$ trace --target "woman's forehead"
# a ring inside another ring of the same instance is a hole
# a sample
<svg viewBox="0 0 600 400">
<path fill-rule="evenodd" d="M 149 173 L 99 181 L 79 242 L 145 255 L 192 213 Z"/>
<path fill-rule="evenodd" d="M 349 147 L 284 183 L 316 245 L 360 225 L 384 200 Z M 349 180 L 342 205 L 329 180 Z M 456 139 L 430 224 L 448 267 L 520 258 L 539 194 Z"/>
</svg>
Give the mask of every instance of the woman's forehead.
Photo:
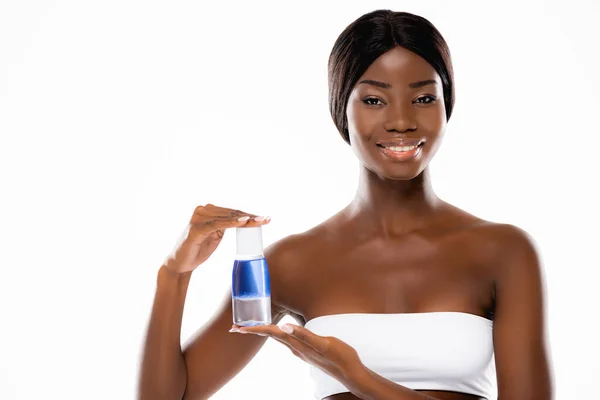
<svg viewBox="0 0 600 400">
<path fill-rule="evenodd" d="M 397 47 L 383 54 L 374 61 L 367 69 L 359 81 L 363 79 L 369 79 L 384 80 L 392 85 L 397 84 L 407 84 L 421 80 L 433 79 L 441 83 L 441 79 L 433 67 L 421 57 L 415 53 L 402 47 Z"/>
</svg>

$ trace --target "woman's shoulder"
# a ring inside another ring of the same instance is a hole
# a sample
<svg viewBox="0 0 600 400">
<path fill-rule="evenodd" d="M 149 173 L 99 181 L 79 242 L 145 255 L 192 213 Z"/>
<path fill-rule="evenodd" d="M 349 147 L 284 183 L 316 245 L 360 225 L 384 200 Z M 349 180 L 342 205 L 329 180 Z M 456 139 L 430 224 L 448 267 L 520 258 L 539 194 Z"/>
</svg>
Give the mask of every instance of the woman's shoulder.
<svg viewBox="0 0 600 400">
<path fill-rule="evenodd" d="M 276 241 L 265 249 L 265 255 L 269 262 L 269 266 L 272 263 L 279 265 L 285 266 L 301 264 L 306 257 L 323 248 L 336 231 L 332 224 L 333 220 L 329 219 L 304 231 L 291 234 L 284 237 Z"/>
<path fill-rule="evenodd" d="M 533 254 L 537 255 L 537 244 L 529 233 L 521 227 L 508 223 L 502 223 L 488 222 L 479 227 L 479 235 L 483 243 L 486 244 L 490 251 L 490 256 L 493 257 L 494 264 L 499 265 L 507 264 L 506 262 L 524 254 Z"/>
<path fill-rule="evenodd" d="M 497 261 L 509 257 L 515 252 L 528 251 L 526 250 L 534 251 L 535 243 L 530 234 L 523 228 L 511 223 L 490 221 L 473 215 L 454 206 L 449 206 L 453 208 L 451 212 L 459 222 L 455 223 L 460 232 L 467 236 L 467 241 L 481 252 L 486 254 L 493 259 Z"/>
<path fill-rule="evenodd" d="M 445 203 L 447 217 L 456 221 L 456 225 L 464 229 L 471 230 L 479 234 L 490 235 L 494 237 L 501 237 L 505 239 L 521 237 L 527 236 L 527 233 L 521 228 L 511 223 L 499 222 L 484 219 L 465 210 L 451 204 Z"/>
</svg>

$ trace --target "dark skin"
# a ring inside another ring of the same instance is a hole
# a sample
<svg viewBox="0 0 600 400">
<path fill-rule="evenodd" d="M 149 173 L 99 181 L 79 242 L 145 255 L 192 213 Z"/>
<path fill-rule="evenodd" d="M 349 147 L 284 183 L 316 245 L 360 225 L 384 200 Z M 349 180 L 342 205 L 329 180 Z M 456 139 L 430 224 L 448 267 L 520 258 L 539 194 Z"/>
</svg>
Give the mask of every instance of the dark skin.
<svg viewBox="0 0 600 400">
<path fill-rule="evenodd" d="M 552 399 L 552 382 L 545 333 L 546 326 L 543 274 L 534 246 L 526 234 L 514 226 L 484 221 L 439 199 L 433 191 L 429 177 L 428 164 L 440 145 L 446 126 L 446 117 L 440 78 L 431 65 L 414 53 L 399 47 L 380 56 L 360 78 L 348 102 L 347 115 L 351 146 L 362 165 L 356 197 L 348 206 L 318 226 L 304 233 L 290 236 L 270 246 L 265 252 L 271 275 L 273 325 L 246 329 L 250 334 L 231 334 L 231 304 L 229 292 L 219 312 L 184 348 L 186 371 L 185 399 L 203 399 L 214 393 L 246 365 L 269 337 L 278 340 L 306 362 L 315 363 L 314 345 L 333 346 L 337 356 L 332 368 L 348 379 L 345 383 L 353 391 L 329 396 L 327 400 L 347 400 L 361 398 L 472 400 L 480 397 L 463 393 L 443 391 L 411 391 L 375 378 L 354 356 L 349 346 L 316 336 L 303 341 L 275 327 L 284 315 L 291 315 L 302 328 L 307 320 L 324 315 L 351 313 L 419 313 L 437 311 L 458 311 L 492 319 L 499 400 Z M 384 154 L 376 142 L 402 137 L 423 139 L 424 144 L 416 157 L 403 161 L 393 160 Z M 177 276 L 164 272 L 165 280 L 186 288 L 189 276 Z"/>
</svg>

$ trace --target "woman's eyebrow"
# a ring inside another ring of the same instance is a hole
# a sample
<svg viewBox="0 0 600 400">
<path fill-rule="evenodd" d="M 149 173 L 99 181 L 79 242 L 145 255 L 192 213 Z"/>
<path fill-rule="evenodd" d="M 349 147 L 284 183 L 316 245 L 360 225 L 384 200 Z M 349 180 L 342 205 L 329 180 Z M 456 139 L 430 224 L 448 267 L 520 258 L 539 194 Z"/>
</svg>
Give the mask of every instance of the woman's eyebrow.
<svg viewBox="0 0 600 400">
<path fill-rule="evenodd" d="M 393 86 L 389 83 L 370 79 L 366 79 L 359 82 L 359 84 L 369 84 L 380 88 L 387 89 L 393 88 L 391 87 Z M 408 86 L 413 89 L 420 88 L 432 84 L 437 85 L 438 83 L 436 80 L 431 79 L 427 80 L 424 80 L 411 83 Z"/>
</svg>

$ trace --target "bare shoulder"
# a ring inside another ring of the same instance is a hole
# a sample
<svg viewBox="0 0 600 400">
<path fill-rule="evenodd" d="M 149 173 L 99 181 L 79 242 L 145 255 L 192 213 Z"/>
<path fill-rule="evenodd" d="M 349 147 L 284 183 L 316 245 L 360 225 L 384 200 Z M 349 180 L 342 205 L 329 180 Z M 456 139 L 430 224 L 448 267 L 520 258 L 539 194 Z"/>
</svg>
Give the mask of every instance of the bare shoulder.
<svg viewBox="0 0 600 400">
<path fill-rule="evenodd" d="M 511 223 L 501 223 L 481 220 L 466 229 L 467 241 L 472 252 L 496 283 L 503 281 L 508 276 L 522 276 L 527 275 L 534 279 L 539 279 L 543 274 L 543 269 L 540 252 L 537 244 L 532 236 L 524 229 Z"/>
<path fill-rule="evenodd" d="M 461 242 L 467 246 L 469 253 L 474 255 L 479 262 L 489 268 L 492 275 L 496 276 L 508 268 L 514 268 L 518 265 L 527 265 L 531 268 L 535 268 L 540 265 L 537 246 L 531 235 L 522 228 L 510 223 L 499 223 L 479 218 L 451 205 L 448 214 L 448 225 L 455 234 L 450 236 L 454 238 L 460 238 Z"/>
<path fill-rule="evenodd" d="M 535 247 L 535 243 L 532 237 L 523 229 L 515 225 L 507 223 L 498 223 L 480 218 L 454 206 L 448 205 L 450 209 L 448 213 L 451 219 L 458 222 L 454 225 L 461 231 L 473 237 L 473 240 L 477 240 L 479 245 L 484 245 L 489 250 L 496 248 L 504 253 L 513 251 L 520 251 L 533 250 Z"/>
<path fill-rule="evenodd" d="M 281 271 L 293 269 L 302 264 L 304 259 L 318 241 L 318 236 L 321 234 L 320 229 L 314 228 L 308 231 L 291 234 L 269 245 L 265 250 L 265 255 L 270 269 Z"/>
<path fill-rule="evenodd" d="M 334 215 L 328 219 L 305 231 L 289 235 L 273 243 L 265 249 L 265 256 L 269 263 L 269 267 L 273 263 L 277 269 L 286 269 L 295 268 L 303 263 L 308 257 L 321 249 L 334 239 L 337 231 L 335 227 L 337 220 L 340 219 L 340 213 Z"/>
<path fill-rule="evenodd" d="M 516 257 L 535 257 L 537 254 L 537 246 L 531 235 L 523 229 L 515 225 L 506 223 L 497 223 L 486 221 L 473 228 L 473 233 L 477 235 L 479 239 L 479 243 L 483 244 L 485 247 L 498 263 L 502 264 Z"/>
<path fill-rule="evenodd" d="M 508 288 L 514 289 L 520 285 L 527 284 L 535 286 L 536 290 L 543 291 L 542 287 L 545 285 L 544 276 L 545 275 L 538 247 L 531 235 L 523 229 L 514 225 L 508 224 L 496 224 L 488 229 L 491 231 L 490 237 L 494 240 L 493 255 L 490 265 L 493 269 L 497 290 L 504 289 L 505 293 L 509 292 Z"/>
</svg>

